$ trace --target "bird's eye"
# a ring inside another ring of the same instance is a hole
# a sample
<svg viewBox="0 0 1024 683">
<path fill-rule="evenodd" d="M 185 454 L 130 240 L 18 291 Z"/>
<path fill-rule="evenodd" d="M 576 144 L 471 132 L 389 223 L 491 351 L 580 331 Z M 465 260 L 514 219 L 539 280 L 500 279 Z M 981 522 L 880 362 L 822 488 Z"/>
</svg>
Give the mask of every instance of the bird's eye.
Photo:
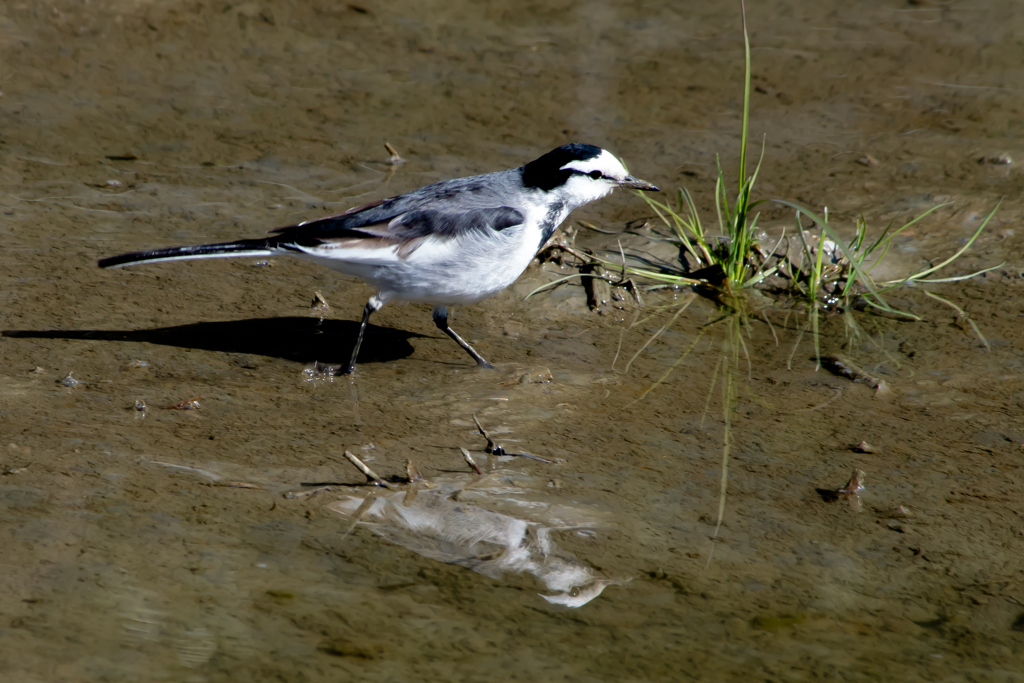
<svg viewBox="0 0 1024 683">
<path fill-rule="evenodd" d="M 602 178 L 602 174 L 599 170 L 595 170 L 591 172 L 590 171 L 589 175 L 592 179 L 596 180 Z"/>
</svg>

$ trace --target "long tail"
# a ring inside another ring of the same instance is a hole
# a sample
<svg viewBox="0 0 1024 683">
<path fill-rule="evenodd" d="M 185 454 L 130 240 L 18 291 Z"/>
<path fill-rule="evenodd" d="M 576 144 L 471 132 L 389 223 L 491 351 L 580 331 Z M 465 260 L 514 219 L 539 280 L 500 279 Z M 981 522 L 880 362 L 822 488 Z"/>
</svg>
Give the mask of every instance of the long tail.
<svg viewBox="0 0 1024 683">
<path fill-rule="evenodd" d="M 129 253 L 99 260 L 98 265 L 102 268 L 118 268 L 138 263 L 209 258 L 218 258 L 271 255 L 277 251 L 272 248 L 273 239 L 251 239 L 232 242 L 166 248 Z"/>
</svg>

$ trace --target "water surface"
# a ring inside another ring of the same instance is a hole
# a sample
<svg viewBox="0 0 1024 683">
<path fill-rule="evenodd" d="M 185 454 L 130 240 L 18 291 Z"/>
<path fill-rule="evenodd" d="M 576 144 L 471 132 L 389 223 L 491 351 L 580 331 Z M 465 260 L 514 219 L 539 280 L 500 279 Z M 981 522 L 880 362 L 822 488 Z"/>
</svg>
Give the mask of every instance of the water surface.
<svg viewBox="0 0 1024 683">
<path fill-rule="evenodd" d="M 955 251 L 1001 196 L 1001 210 L 957 270 L 1007 263 L 983 279 L 934 290 L 966 310 L 991 343 L 987 351 L 951 309 L 909 290 L 893 297 L 925 322 L 864 318 L 873 339 L 848 352 L 893 387 L 888 397 L 818 370 L 799 318 L 779 311 L 743 331 L 751 362 L 740 367 L 724 521 L 716 536 L 724 433 L 719 386 L 711 387 L 727 327 L 714 325 L 668 378 L 637 403 L 718 313 L 698 300 L 622 374 L 626 362 L 673 314 L 684 292 L 649 294 L 639 314 L 625 301 L 602 317 L 589 312 L 578 286 L 522 300 L 560 269 L 548 263 L 493 300 L 458 310 L 452 324 L 499 370 L 480 372 L 433 325 L 425 307 L 391 305 L 375 316 L 357 377 L 310 381 L 307 366 L 346 360 L 368 287 L 308 264 L 279 259 L 177 263 L 110 272 L 94 268 L 97 258 L 149 247 L 237 239 L 451 177 L 517 166 L 568 140 L 599 144 L 622 156 L 633 172 L 668 189 L 685 184 L 710 218 L 716 152 L 731 170 L 738 147 L 742 42 L 732 3 L 93 2 L 0 6 L 0 307 L 5 334 L 0 340 L 0 548 L 0 669 L 7 680 L 449 680 L 1024 680 L 1024 524 L 1020 511 L 1024 351 L 1019 168 L 978 159 L 1021 156 L 1024 21 L 1012 2 L 759 2 L 749 7 L 754 66 L 752 137 L 767 136 L 760 192 L 829 208 L 841 226 L 863 213 L 874 226 L 950 201 L 900 241 L 891 268 L 904 271 Z M 414 495 L 348 486 L 296 498 L 303 482 L 362 483 L 342 454 L 347 448 L 384 476 L 403 473 L 410 458 L 433 486 Z M 636 196 L 617 195 L 572 216 L 612 231 L 650 215 Z M 484 457 L 474 413 L 502 444 L 559 462 Z M 817 492 L 842 486 L 856 467 L 867 472 L 861 512 Z M 827 353 L 846 347 L 841 321 L 829 319 L 821 342 Z M 471 449 L 489 474 L 483 483 L 470 473 L 458 449 Z M 788 212 L 767 208 L 761 219 L 771 231 L 793 223 Z M 613 249 L 617 238 L 581 231 L 580 243 Z M 308 305 L 318 289 L 332 307 L 323 320 Z M 409 163 L 389 168 L 383 140 L 393 144 Z M 643 234 L 623 237 L 626 247 L 660 249 Z M 547 367 L 551 383 L 520 383 Z M 198 410 L 164 409 L 198 396 Z"/>
</svg>

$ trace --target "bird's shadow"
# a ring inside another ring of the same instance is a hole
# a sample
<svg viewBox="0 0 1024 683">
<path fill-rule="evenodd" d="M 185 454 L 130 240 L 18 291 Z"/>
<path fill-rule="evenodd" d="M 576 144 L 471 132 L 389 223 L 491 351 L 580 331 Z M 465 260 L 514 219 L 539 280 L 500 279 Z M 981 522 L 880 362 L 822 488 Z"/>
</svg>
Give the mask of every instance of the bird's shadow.
<svg viewBox="0 0 1024 683">
<path fill-rule="evenodd" d="M 135 330 L 3 330 L 0 335 L 13 338 L 62 339 L 143 342 L 184 348 L 275 357 L 305 363 L 343 364 L 348 362 L 359 328 L 358 321 L 320 320 L 310 317 L 280 317 L 197 323 L 171 327 Z M 368 325 L 359 356 L 359 364 L 397 360 L 412 355 L 413 348 L 408 340 L 423 335 L 390 328 Z"/>
</svg>

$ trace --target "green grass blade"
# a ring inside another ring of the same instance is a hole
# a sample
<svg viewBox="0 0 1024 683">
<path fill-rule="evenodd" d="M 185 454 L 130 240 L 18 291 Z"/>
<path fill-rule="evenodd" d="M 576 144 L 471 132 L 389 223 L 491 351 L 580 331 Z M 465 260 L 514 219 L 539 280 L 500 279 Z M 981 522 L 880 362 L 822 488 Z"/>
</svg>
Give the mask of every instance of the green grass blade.
<svg viewBox="0 0 1024 683">
<path fill-rule="evenodd" d="M 858 267 L 855 257 L 848 246 L 835 234 L 824 220 L 812 211 L 798 204 L 777 198 L 774 202 L 790 207 L 812 219 L 822 229 L 822 237 L 828 236 L 840 249 L 849 261 L 853 270 L 861 283 L 877 301 L 877 305 L 865 297 L 863 298 L 875 307 L 889 312 L 916 317 L 893 309 L 880 295 L 873 281 L 868 273 Z"/>
<path fill-rule="evenodd" d="M 906 317 L 915 320 L 920 321 L 921 317 L 914 314 L 896 309 L 888 305 L 884 306 L 880 305 L 874 301 L 866 297 L 862 297 L 863 301 L 870 306 L 882 311 Z"/>
<path fill-rule="evenodd" d="M 692 217 L 693 223 L 696 228 L 696 234 L 699 240 L 703 243 L 704 239 L 704 230 L 700 220 L 698 212 L 690 194 L 687 189 L 684 187 L 679 190 L 680 197 L 684 199 Z"/>
<path fill-rule="evenodd" d="M 984 220 L 967 243 L 960 249 L 946 260 L 937 265 L 924 270 L 909 277 L 904 281 L 915 281 L 919 280 L 925 276 L 937 271 L 954 261 L 970 248 L 970 247 L 979 236 L 996 212 L 1001 204 L 1002 200 L 1000 200 Z"/>
<path fill-rule="evenodd" d="M 751 55 L 744 0 L 740 0 L 743 31 L 745 56 L 743 113 L 742 114 L 741 140 L 738 176 L 738 188 L 741 190 L 746 180 L 746 162 L 749 119 L 751 72 Z"/>
<path fill-rule="evenodd" d="M 946 278 L 926 279 L 915 279 L 914 283 L 938 283 L 957 282 L 969 279 L 988 272 L 1004 267 L 1006 262 L 1003 263 L 977 271 L 968 275 L 956 276 Z"/>
<path fill-rule="evenodd" d="M 729 235 L 729 224 L 731 220 L 725 186 L 723 173 L 719 158 L 716 154 L 717 177 L 715 190 L 716 208 L 718 213 L 719 227 L 721 232 L 725 235 Z"/>
</svg>

